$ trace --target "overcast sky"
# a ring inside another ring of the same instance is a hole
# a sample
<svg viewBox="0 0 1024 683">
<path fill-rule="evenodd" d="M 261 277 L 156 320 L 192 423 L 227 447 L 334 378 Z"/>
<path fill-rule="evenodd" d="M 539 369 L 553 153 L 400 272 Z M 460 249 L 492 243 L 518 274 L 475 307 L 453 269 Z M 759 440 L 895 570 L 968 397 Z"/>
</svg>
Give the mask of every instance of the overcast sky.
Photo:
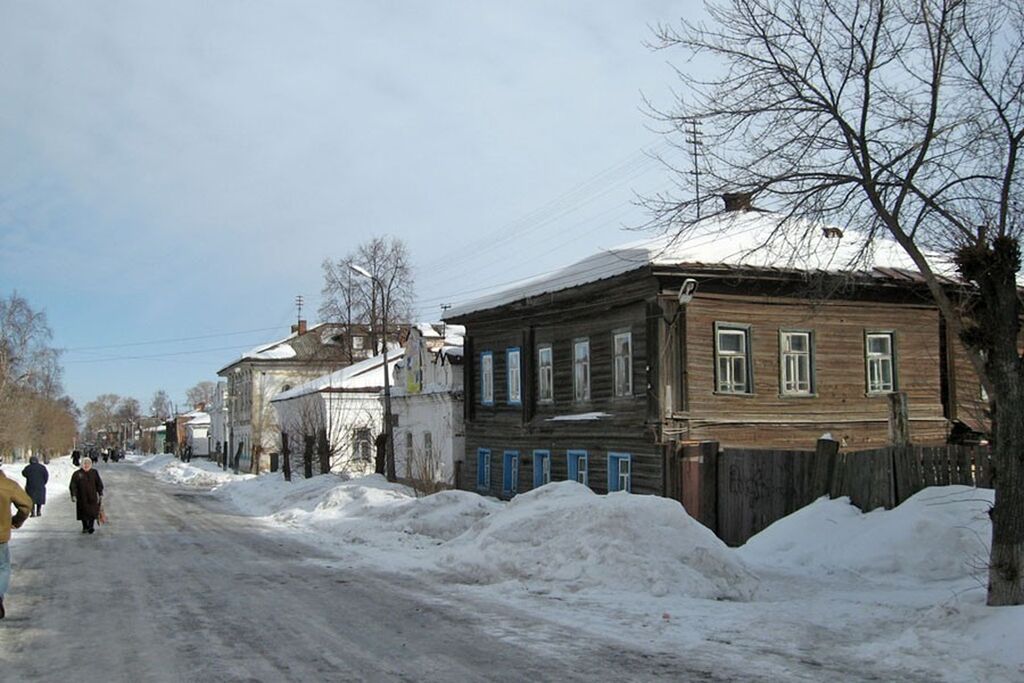
<svg viewBox="0 0 1024 683">
<path fill-rule="evenodd" d="M 155 389 L 164 388 L 179 402 L 188 387 L 214 373 L 246 348 L 287 334 L 297 293 L 306 296 L 312 321 L 319 298 L 322 259 L 342 256 L 372 235 L 395 235 L 408 242 L 416 270 L 417 317 L 437 320 L 441 304 L 472 298 L 489 287 L 533 275 L 638 236 L 620 228 L 642 224 L 644 213 L 630 204 L 634 194 L 667 188 L 672 178 L 643 152 L 665 146 L 642 112 L 641 92 L 666 105 L 676 84 L 667 54 L 647 49 L 653 23 L 677 20 L 691 4 L 658 0 L 626 2 L 331 2 L 297 1 L 19 2 L 0 0 L 0 295 L 15 289 L 48 313 L 56 344 L 64 348 L 65 386 L 80 405 L 102 392 L 136 396 L 146 408 Z M 196 337 L 203 338 L 149 345 L 140 342 Z"/>
</svg>

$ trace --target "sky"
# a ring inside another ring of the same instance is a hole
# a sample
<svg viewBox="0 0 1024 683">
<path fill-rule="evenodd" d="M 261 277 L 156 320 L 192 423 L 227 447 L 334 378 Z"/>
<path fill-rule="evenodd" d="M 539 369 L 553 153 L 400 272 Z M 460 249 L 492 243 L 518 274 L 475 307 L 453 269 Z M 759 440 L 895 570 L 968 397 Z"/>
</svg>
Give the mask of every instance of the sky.
<svg viewBox="0 0 1024 683">
<path fill-rule="evenodd" d="M 138 398 L 146 408 L 155 390 L 164 389 L 180 404 L 188 387 L 207 379 L 249 347 L 286 336 L 296 316 L 294 297 L 305 296 L 305 318 L 316 321 L 324 259 L 342 257 L 373 236 L 392 235 L 406 240 L 414 263 L 417 319 L 438 320 L 442 304 L 456 303 L 573 261 L 604 247 L 635 240 L 646 216 L 634 198 L 672 187 L 672 174 L 651 154 L 678 155 L 644 111 L 643 95 L 660 106 L 671 105 L 680 55 L 651 50 L 652 26 L 698 10 L 692 3 L 644 0 L 629 3 L 244 1 L 0 2 L 0 296 L 16 291 L 45 312 L 63 356 L 65 388 L 80 405 L 107 391 Z"/>
</svg>

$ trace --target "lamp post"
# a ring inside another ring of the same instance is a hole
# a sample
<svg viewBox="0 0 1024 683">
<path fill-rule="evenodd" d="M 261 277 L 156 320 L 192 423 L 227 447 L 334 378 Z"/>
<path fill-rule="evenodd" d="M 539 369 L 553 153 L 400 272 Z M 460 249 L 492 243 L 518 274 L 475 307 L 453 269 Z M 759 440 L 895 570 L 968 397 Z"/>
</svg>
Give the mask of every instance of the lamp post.
<svg viewBox="0 0 1024 683">
<path fill-rule="evenodd" d="M 385 446 L 385 473 L 388 480 L 393 482 L 397 479 L 395 467 L 390 386 L 388 364 L 387 314 L 388 310 L 386 293 L 383 285 L 380 280 L 363 267 L 353 263 L 349 263 L 350 270 L 370 280 L 372 286 L 379 286 L 381 291 L 382 344 L 384 383 L 384 424 Z"/>
</svg>

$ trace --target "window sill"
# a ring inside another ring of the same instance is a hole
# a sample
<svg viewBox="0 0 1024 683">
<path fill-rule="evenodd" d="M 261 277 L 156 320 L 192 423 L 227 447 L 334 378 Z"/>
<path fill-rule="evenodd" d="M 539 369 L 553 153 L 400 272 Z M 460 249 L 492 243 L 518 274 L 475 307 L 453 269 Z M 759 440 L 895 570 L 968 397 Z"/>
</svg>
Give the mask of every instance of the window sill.
<svg viewBox="0 0 1024 683">
<path fill-rule="evenodd" d="M 748 393 L 730 392 L 714 391 L 713 395 L 719 396 L 730 397 L 744 397 L 748 398 L 757 396 L 757 394 L 752 392 Z"/>
<path fill-rule="evenodd" d="M 788 394 L 784 393 L 780 393 L 778 398 L 785 399 L 814 399 L 819 397 L 817 393 L 792 393 Z"/>
</svg>

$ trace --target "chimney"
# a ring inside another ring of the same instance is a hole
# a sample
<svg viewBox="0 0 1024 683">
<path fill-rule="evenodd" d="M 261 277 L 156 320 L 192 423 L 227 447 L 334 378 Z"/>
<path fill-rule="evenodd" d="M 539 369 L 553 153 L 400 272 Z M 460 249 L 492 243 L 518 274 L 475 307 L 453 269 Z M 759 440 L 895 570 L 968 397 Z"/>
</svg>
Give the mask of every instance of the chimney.
<svg viewBox="0 0 1024 683">
<path fill-rule="evenodd" d="M 307 332 L 307 321 L 303 319 L 299 319 L 297 324 L 291 326 L 291 332 L 296 333 L 300 336 Z"/>
<path fill-rule="evenodd" d="M 736 192 L 732 193 L 725 193 L 722 195 L 725 205 L 725 212 L 742 211 L 747 211 L 752 209 L 752 194 L 748 192 Z"/>
</svg>

